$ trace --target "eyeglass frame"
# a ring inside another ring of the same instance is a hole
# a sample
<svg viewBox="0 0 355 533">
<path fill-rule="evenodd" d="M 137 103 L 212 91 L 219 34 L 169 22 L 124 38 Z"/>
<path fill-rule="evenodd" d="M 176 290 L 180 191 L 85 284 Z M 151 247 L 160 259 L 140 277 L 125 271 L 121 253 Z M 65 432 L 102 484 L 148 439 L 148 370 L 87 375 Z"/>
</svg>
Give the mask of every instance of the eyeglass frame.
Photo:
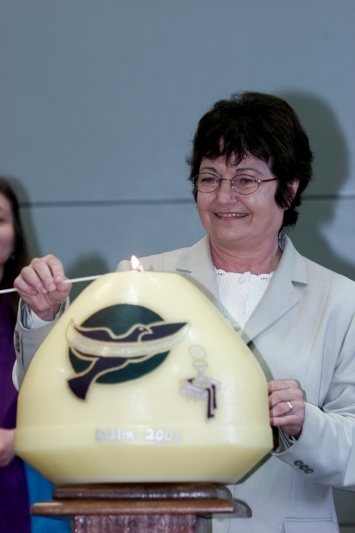
<svg viewBox="0 0 355 533">
<path fill-rule="evenodd" d="M 218 185 L 215 190 L 209 191 L 200 191 L 196 186 L 195 181 L 199 175 L 204 174 L 210 175 L 211 176 L 215 176 L 207 172 L 201 172 L 195 176 L 190 178 L 191 181 L 195 190 L 203 194 L 206 193 L 206 194 L 210 193 L 215 192 L 221 187 L 221 182 L 224 181 L 230 182 L 232 190 L 238 194 L 245 195 L 249 195 L 255 193 L 259 188 L 262 183 L 278 180 L 279 178 L 277 177 L 269 179 L 263 180 L 255 178 L 249 177 L 249 179 L 257 184 L 257 188 L 253 191 L 248 193 L 242 192 L 235 190 L 233 184 L 233 180 L 240 176 L 236 175 L 230 179 L 224 178 L 218 178 Z"/>
</svg>

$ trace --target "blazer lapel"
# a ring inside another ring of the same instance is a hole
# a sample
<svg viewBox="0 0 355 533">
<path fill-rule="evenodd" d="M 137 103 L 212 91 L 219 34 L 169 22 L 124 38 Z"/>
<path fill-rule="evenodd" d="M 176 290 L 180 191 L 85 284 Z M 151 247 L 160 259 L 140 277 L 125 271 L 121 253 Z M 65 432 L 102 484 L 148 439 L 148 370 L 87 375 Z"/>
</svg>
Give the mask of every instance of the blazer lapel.
<svg viewBox="0 0 355 533">
<path fill-rule="evenodd" d="M 308 275 L 303 257 L 296 251 L 289 238 L 285 238 L 285 247 L 279 264 L 274 274 L 264 295 L 245 326 L 242 336 L 243 340 L 248 343 L 254 339 L 288 312 L 299 302 L 299 298 L 296 286 L 308 285 Z"/>
</svg>

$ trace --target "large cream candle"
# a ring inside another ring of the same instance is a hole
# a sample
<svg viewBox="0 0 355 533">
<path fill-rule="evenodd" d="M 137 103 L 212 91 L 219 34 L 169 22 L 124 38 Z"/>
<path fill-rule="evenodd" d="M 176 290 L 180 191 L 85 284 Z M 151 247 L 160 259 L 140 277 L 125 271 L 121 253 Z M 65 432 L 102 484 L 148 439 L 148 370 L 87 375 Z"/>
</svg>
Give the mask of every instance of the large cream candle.
<svg viewBox="0 0 355 533">
<path fill-rule="evenodd" d="M 261 368 L 248 348 L 202 292 L 180 275 L 170 273 L 140 272 L 131 271 L 106 275 L 94 282 L 71 304 L 39 348 L 26 374 L 19 396 L 15 447 L 19 455 L 54 483 L 166 481 L 193 481 L 236 482 L 271 449 L 272 442 L 268 411 L 267 384 Z"/>
</svg>

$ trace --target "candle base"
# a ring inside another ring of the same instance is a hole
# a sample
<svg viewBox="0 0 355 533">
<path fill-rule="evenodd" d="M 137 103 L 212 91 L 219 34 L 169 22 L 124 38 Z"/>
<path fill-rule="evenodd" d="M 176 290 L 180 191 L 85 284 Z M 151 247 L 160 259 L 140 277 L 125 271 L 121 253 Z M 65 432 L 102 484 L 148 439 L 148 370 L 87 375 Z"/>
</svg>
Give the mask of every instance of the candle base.
<svg viewBox="0 0 355 533">
<path fill-rule="evenodd" d="M 244 503 L 233 501 L 228 490 L 209 483 L 178 483 L 146 484 L 142 483 L 114 484 L 100 484 L 64 485 L 54 489 L 52 501 L 38 502 L 31 507 L 31 514 L 56 518 L 70 518 L 72 522 L 72 532 L 77 533 L 108 533 L 114 531 L 125 533 L 136 531 L 143 533 L 202 533 L 207 530 L 207 517 L 213 514 L 220 513 L 237 514 L 239 518 L 252 516 L 250 510 Z"/>
</svg>

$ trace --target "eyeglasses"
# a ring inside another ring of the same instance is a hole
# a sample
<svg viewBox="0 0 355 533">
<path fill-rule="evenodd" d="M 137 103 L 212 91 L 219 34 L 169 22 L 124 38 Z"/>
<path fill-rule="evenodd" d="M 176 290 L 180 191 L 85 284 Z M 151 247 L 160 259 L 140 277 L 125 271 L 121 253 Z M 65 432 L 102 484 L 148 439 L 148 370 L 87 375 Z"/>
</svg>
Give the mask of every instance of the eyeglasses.
<svg viewBox="0 0 355 533">
<path fill-rule="evenodd" d="M 221 185 L 221 181 L 229 181 L 233 190 L 238 193 L 244 195 L 248 195 L 256 192 L 261 184 L 267 182 L 276 180 L 280 178 L 276 178 L 264 180 L 253 178 L 246 175 L 239 175 L 235 176 L 231 179 L 226 179 L 220 178 L 213 174 L 203 172 L 191 178 L 194 187 L 198 192 L 209 193 L 216 191 Z"/>
</svg>

